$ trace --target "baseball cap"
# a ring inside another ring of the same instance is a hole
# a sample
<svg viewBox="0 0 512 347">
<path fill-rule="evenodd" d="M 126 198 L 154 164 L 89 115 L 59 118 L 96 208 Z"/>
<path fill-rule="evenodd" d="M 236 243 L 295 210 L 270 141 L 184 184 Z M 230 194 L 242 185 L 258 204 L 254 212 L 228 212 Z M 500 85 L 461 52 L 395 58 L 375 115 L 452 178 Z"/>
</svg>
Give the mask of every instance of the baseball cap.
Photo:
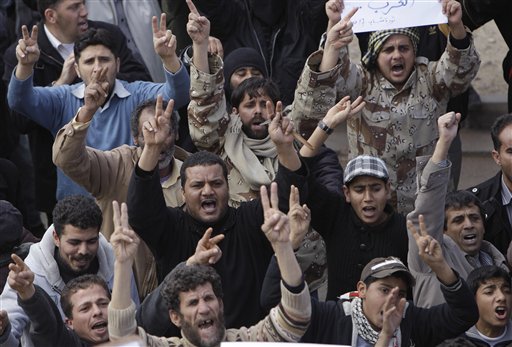
<svg viewBox="0 0 512 347">
<path fill-rule="evenodd" d="M 389 178 L 389 174 L 385 163 L 379 158 L 367 155 L 361 155 L 349 161 L 345 169 L 344 174 L 344 184 L 348 184 L 355 178 L 359 176 L 370 176 L 378 178 L 383 180 L 387 182 Z"/>
<path fill-rule="evenodd" d="M 370 277 L 381 279 L 392 275 L 398 272 L 401 272 L 405 274 L 408 281 L 410 287 L 414 286 L 415 282 L 414 278 L 407 267 L 403 263 L 401 260 L 395 257 L 379 257 L 371 260 L 364 268 L 361 274 L 361 281 L 365 282 L 364 281 Z"/>
</svg>

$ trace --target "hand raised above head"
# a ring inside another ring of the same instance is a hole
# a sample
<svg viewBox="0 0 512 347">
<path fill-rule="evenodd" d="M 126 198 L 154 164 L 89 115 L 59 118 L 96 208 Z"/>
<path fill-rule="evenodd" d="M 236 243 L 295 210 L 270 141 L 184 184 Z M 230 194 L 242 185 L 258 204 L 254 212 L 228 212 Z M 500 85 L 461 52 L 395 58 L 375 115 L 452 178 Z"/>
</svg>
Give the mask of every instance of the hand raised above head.
<svg viewBox="0 0 512 347">
<path fill-rule="evenodd" d="M 358 8 L 354 6 L 348 13 L 344 18 L 340 20 L 328 31 L 325 46 L 326 51 L 331 48 L 338 50 L 342 47 L 349 45 L 351 41 L 352 42 L 354 35 L 352 28 L 353 24 L 351 21 L 352 16 L 357 12 Z"/>
<path fill-rule="evenodd" d="M 174 100 L 170 99 L 164 112 L 163 107 L 163 99 L 161 95 L 158 94 L 155 109 L 155 116 L 149 119 L 142 124 L 142 130 L 145 146 L 156 147 L 161 147 L 165 145 L 165 142 L 168 137 L 171 128 L 170 121 L 174 106 Z"/>
<path fill-rule="evenodd" d="M 335 105 L 329 110 L 323 120 L 326 125 L 333 129 L 340 124 L 346 121 L 350 117 L 355 115 L 363 109 L 365 104 L 361 95 L 352 102 L 351 102 L 349 96 L 345 96 Z"/>
<path fill-rule="evenodd" d="M 283 116 L 283 109 L 282 102 L 278 101 L 275 106 L 275 109 L 272 101 L 266 101 L 266 108 L 267 112 L 270 122 L 268 130 L 271 139 L 277 146 L 284 145 L 292 145 L 294 138 L 293 134 L 294 128 L 293 122 L 287 117 Z"/>
<path fill-rule="evenodd" d="M 130 226 L 128 222 L 128 212 L 126 203 L 122 203 L 121 209 L 117 201 L 113 201 L 113 211 L 114 233 L 111 235 L 110 242 L 112 244 L 117 262 L 132 262 L 136 254 L 140 239 Z"/>
<path fill-rule="evenodd" d="M 262 204 L 264 216 L 264 222 L 261 228 L 270 242 L 274 245 L 278 243 L 290 243 L 290 230 L 289 221 L 287 215 L 280 211 L 278 206 L 279 204 L 279 200 L 277 190 L 277 183 L 272 182 L 270 188 L 270 201 L 269 199 L 267 189 L 265 186 L 261 186 L 260 191 L 261 202 Z"/>
<path fill-rule="evenodd" d="M 292 185 L 290 190 L 289 201 L 289 211 L 287 215 L 289 219 L 290 229 L 290 240 L 292 244 L 294 250 L 299 248 L 305 236 L 309 229 L 311 218 L 311 212 L 305 203 L 302 207 L 300 204 L 300 196 L 298 188 Z"/>
<path fill-rule="evenodd" d="M 32 28 L 32 32 L 30 34 L 26 25 L 22 25 L 22 38 L 18 42 L 16 49 L 16 54 L 19 64 L 24 65 L 30 66 L 35 64 L 39 60 L 40 52 L 37 41 L 38 37 L 38 28 L 35 24 Z"/>
<path fill-rule="evenodd" d="M 209 37 L 210 33 L 210 22 L 205 16 L 201 16 L 199 12 L 191 0 L 186 0 L 188 6 L 190 11 L 188 18 L 188 22 L 186 26 L 187 32 L 194 44 L 208 44 Z"/>
<path fill-rule="evenodd" d="M 451 143 L 456 136 L 458 131 L 458 127 L 461 117 L 461 113 L 449 112 L 438 118 L 438 126 L 439 138 L 447 142 Z"/>
</svg>

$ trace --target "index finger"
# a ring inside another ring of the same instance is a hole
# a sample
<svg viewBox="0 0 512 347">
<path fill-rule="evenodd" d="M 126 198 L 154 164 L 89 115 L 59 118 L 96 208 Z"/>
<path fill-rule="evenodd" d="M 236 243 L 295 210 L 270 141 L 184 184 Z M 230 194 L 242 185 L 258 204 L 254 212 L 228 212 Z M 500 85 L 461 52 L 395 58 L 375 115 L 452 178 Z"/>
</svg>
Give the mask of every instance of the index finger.
<svg viewBox="0 0 512 347">
<path fill-rule="evenodd" d="M 209 242 L 211 246 L 217 245 L 218 243 L 224 239 L 224 234 L 220 234 L 215 236 L 214 237 L 209 239 Z"/>
<path fill-rule="evenodd" d="M 260 198 L 263 209 L 264 212 L 270 209 L 270 204 L 269 200 L 266 186 L 262 185 L 260 188 Z"/>
<path fill-rule="evenodd" d="M 152 19 L 152 26 L 153 34 L 157 33 L 158 31 L 158 20 L 156 16 L 153 16 Z"/>
<path fill-rule="evenodd" d="M 112 203 L 113 209 L 113 218 L 114 228 L 121 226 L 120 217 L 120 210 L 118 202 L 115 199 Z"/>
<path fill-rule="evenodd" d="M 170 99 L 167 105 L 165 112 L 169 117 L 170 119 L 170 115 L 171 115 L 174 109 L 174 100 L 172 99 Z"/>
<path fill-rule="evenodd" d="M 163 96 L 160 94 L 157 95 L 157 96 L 155 108 L 155 117 L 158 117 L 163 111 Z"/>
<path fill-rule="evenodd" d="M 128 218 L 128 212 L 127 205 L 126 203 L 122 203 L 121 208 L 121 224 L 124 230 L 129 229 L 131 229 L 129 225 Z"/>
<path fill-rule="evenodd" d="M 162 31 L 166 31 L 166 13 L 161 13 L 160 20 L 160 30 Z"/>
<path fill-rule="evenodd" d="M 190 0 L 186 0 L 186 2 L 191 13 L 198 15 L 199 15 L 199 13 L 193 2 Z"/>
<path fill-rule="evenodd" d="M 407 228 L 408 230 L 412 235 L 415 239 L 416 240 L 417 240 L 421 237 L 420 236 L 414 225 L 411 220 L 408 219 L 407 222 Z"/>
<path fill-rule="evenodd" d="M 13 253 L 11 256 L 12 259 L 19 268 L 22 269 L 26 266 L 23 260 L 17 255 Z"/>
<path fill-rule="evenodd" d="M 206 245 L 210 239 L 211 235 L 213 231 L 213 228 L 211 227 L 209 227 L 205 232 L 199 241 L 198 244 Z"/>
<path fill-rule="evenodd" d="M 352 7 L 354 8 L 350 9 L 346 16 L 341 20 L 346 23 L 350 21 L 354 14 L 358 11 L 359 7 Z"/>
<path fill-rule="evenodd" d="M 30 36 L 28 29 L 26 25 L 22 25 L 22 29 L 21 27 L 22 33 L 22 38 L 23 40 L 27 40 L 31 37 Z"/>
</svg>

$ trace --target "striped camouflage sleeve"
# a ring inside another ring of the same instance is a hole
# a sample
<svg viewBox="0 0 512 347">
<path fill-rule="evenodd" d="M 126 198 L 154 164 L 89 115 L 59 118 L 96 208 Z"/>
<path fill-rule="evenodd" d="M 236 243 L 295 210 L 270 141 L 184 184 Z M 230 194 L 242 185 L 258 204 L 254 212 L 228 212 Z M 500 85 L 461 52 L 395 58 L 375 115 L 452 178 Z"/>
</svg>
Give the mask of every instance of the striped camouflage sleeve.
<svg viewBox="0 0 512 347">
<path fill-rule="evenodd" d="M 247 328 L 243 327 L 239 329 L 229 329 L 226 333 L 226 341 L 248 341 L 271 342 L 298 342 L 302 337 L 309 326 L 311 315 L 311 300 L 308 287 L 306 284 L 301 292 L 297 294 L 290 292 L 281 282 L 281 291 L 282 295 L 280 304 L 272 309 L 266 317 L 254 326 Z"/>
<path fill-rule="evenodd" d="M 192 64 L 190 66 L 190 96 L 191 100 L 188 107 L 188 119 L 190 134 L 195 145 L 198 149 L 216 152 L 221 148 L 224 142 L 224 134 L 230 119 L 228 112 L 226 110 L 226 103 L 224 89 L 223 63 L 220 57 L 216 55 L 209 55 L 208 60 L 211 74 L 200 71 Z"/>
</svg>

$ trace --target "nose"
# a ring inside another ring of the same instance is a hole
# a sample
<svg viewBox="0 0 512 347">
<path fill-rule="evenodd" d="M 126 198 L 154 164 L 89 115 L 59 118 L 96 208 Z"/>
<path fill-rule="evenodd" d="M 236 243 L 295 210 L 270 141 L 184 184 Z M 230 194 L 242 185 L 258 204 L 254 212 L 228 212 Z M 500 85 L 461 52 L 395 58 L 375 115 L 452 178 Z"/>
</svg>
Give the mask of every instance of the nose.
<svg viewBox="0 0 512 347">
<path fill-rule="evenodd" d="M 80 16 L 82 17 L 86 17 L 88 16 L 88 12 L 87 8 L 85 4 L 82 4 L 81 8 L 80 9 Z"/>
<path fill-rule="evenodd" d="M 263 109 L 261 105 L 259 104 L 261 103 L 256 103 L 255 112 L 259 114 L 263 113 L 262 112 L 262 108 Z"/>
<path fill-rule="evenodd" d="M 463 227 L 466 229 L 470 229 L 473 228 L 473 223 L 469 217 L 470 216 L 465 216 L 464 221 Z"/>
<path fill-rule="evenodd" d="M 505 300 L 505 296 L 506 298 L 505 294 L 502 289 L 498 289 L 496 293 L 496 301 L 500 302 L 504 302 Z"/>
<path fill-rule="evenodd" d="M 94 316 L 98 316 L 102 315 L 102 311 L 99 305 L 95 304 L 93 304 L 93 309 L 92 307 L 93 313 Z"/>
<path fill-rule="evenodd" d="M 87 244 L 85 242 L 81 242 L 83 243 L 80 243 L 78 251 L 79 254 L 83 255 L 87 254 Z"/>
<path fill-rule="evenodd" d="M 200 300 L 198 306 L 198 313 L 201 314 L 208 314 L 210 309 L 205 300 Z"/>
<path fill-rule="evenodd" d="M 364 201 L 370 201 L 372 200 L 372 196 L 371 191 L 369 187 L 365 188 L 365 189 L 363 193 L 363 197 Z"/>
<path fill-rule="evenodd" d="M 208 183 L 206 183 L 203 187 L 202 194 L 205 195 L 209 195 L 213 193 L 213 190 L 210 184 Z"/>
</svg>

